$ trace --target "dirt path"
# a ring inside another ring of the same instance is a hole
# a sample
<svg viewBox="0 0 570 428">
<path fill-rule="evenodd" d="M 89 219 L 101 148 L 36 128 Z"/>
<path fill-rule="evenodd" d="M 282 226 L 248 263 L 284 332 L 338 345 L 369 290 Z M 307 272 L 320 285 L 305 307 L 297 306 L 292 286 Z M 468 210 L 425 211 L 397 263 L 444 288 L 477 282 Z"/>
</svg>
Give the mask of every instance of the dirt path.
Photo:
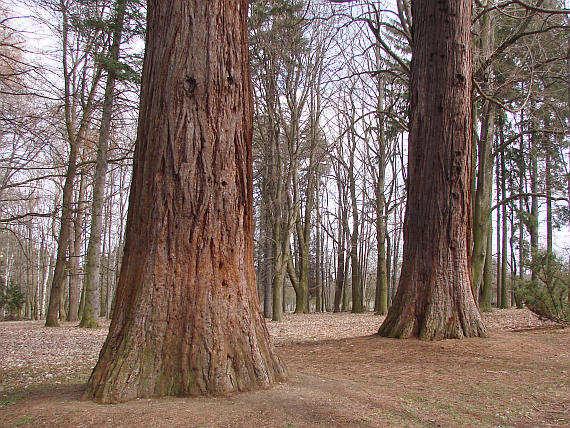
<svg viewBox="0 0 570 428">
<path fill-rule="evenodd" d="M 570 425 L 570 331 L 557 329 L 540 322 L 526 310 L 495 311 L 486 318 L 491 334 L 488 339 L 437 342 L 401 341 L 370 336 L 377 328 L 381 319 L 370 315 L 313 315 L 289 317 L 285 323 L 268 325 L 289 370 L 289 381 L 269 390 L 235 395 L 223 398 L 171 398 L 156 400 L 141 400 L 114 406 L 103 406 L 80 400 L 83 387 L 107 330 L 86 332 L 70 326 L 57 330 L 46 330 L 37 323 L 0 323 L 0 426 L 46 425 L 53 426 L 275 426 L 279 427 L 324 425 L 353 426 L 406 425 Z"/>
</svg>

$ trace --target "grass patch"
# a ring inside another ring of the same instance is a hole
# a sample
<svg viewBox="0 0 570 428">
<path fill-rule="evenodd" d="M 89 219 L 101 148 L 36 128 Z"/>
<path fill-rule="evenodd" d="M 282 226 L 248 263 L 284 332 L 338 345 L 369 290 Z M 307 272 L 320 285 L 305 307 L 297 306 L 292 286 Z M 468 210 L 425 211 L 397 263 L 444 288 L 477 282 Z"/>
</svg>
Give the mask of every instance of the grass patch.
<svg viewBox="0 0 570 428">
<path fill-rule="evenodd" d="M 14 393 L 4 394 L 0 399 L 0 408 L 3 407 L 7 407 L 12 405 L 16 403 L 24 397 L 20 394 Z"/>
<path fill-rule="evenodd" d="M 15 426 L 18 427 L 32 424 L 34 421 L 35 420 L 34 417 L 30 416 L 22 416 L 15 421 Z"/>
</svg>

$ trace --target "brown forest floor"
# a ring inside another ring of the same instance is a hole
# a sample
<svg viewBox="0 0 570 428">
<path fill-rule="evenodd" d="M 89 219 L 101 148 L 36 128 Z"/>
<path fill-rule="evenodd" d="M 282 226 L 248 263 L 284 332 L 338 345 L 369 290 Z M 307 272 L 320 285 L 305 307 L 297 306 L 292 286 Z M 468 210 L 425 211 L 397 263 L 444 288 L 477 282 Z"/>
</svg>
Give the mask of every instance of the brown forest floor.
<svg viewBox="0 0 570 428">
<path fill-rule="evenodd" d="M 371 315 L 334 314 L 290 316 L 281 324 L 270 323 L 269 328 L 289 371 L 289 380 L 269 390 L 240 394 L 219 398 L 173 398 L 135 401 L 106 407 L 79 399 L 107 330 L 85 331 L 68 324 L 60 329 L 46 329 L 38 322 L 0 322 L 0 426 L 249 426 L 295 427 L 300 426 L 471 425 L 570 426 L 570 329 L 561 330 L 539 321 L 527 310 L 502 310 L 485 316 L 490 335 L 487 339 L 452 340 L 440 342 L 403 341 L 372 337 L 382 319 Z"/>
</svg>

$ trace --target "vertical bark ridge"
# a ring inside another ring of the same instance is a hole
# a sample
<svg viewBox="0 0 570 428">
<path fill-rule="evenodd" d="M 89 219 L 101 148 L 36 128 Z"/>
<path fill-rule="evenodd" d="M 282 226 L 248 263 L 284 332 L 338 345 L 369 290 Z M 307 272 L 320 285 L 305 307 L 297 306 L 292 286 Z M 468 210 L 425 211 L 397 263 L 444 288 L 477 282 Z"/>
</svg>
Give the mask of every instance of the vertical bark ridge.
<svg viewBox="0 0 570 428">
<path fill-rule="evenodd" d="M 273 349 L 259 307 L 253 261 L 252 169 L 251 162 L 252 113 L 246 33 L 247 1 L 241 0 L 200 2 L 176 0 L 168 4 L 154 0 L 149 2 L 147 45 L 144 68 L 140 115 L 123 262 L 110 332 L 88 385 L 87 396 L 101 402 L 120 402 L 139 397 L 222 394 L 266 386 L 284 378 L 284 369 Z"/>
<path fill-rule="evenodd" d="M 400 283 L 392 307 L 379 331 L 380 335 L 399 338 L 416 337 L 431 340 L 485 335 L 485 329 L 471 291 L 470 261 L 469 257 L 471 213 L 471 139 L 472 131 L 471 100 L 472 62 L 470 49 L 471 0 L 445 0 L 434 3 L 426 0 L 416 0 L 411 3 L 414 19 L 411 89 L 411 117 L 409 143 L 408 199 L 404 225 L 404 258 Z"/>
</svg>

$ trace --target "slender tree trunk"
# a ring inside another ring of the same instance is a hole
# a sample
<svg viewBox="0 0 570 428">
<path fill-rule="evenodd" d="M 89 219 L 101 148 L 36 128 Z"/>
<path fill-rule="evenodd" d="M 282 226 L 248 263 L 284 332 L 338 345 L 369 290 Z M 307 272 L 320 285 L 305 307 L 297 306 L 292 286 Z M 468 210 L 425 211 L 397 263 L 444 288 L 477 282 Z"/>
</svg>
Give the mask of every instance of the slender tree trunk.
<svg viewBox="0 0 570 428">
<path fill-rule="evenodd" d="M 538 252 L 538 198 L 537 194 L 538 190 L 538 145 L 536 139 L 536 130 L 533 116 L 534 109 L 531 109 L 531 135 L 530 158 L 531 199 L 531 210 L 529 223 L 530 241 L 530 247 L 532 263 L 531 264 L 531 277 L 532 281 L 537 281 L 537 274 L 535 266 L 536 255 Z"/>
<path fill-rule="evenodd" d="M 501 286 L 500 307 L 503 309 L 509 307 L 508 299 L 507 278 L 507 269 L 508 251 L 507 247 L 508 235 L 507 212 L 507 203 L 502 203 L 501 208 L 502 231 L 501 252 Z M 501 138 L 501 144 L 502 148 L 500 156 L 501 168 L 501 187 L 502 201 L 506 201 L 506 169 L 504 147 L 504 139 Z M 501 137 L 503 133 L 502 123 L 501 125 Z"/>
<path fill-rule="evenodd" d="M 268 202 L 264 201 L 263 206 L 262 221 L 261 219 L 263 236 L 262 239 L 262 248 L 261 261 L 263 265 L 260 268 L 263 297 L 263 309 L 264 317 L 271 319 L 272 317 L 272 301 L 273 297 L 272 292 L 272 288 L 274 272 L 273 249 L 271 223 L 269 217 L 268 206 L 267 208 Z M 267 200 L 266 194 L 268 193 L 266 189 L 264 196 Z"/>
<path fill-rule="evenodd" d="M 374 310 L 376 315 L 386 315 L 388 310 L 388 294 L 387 275 L 386 238 L 386 230 L 383 211 L 382 209 L 382 214 L 377 216 L 376 223 L 377 245 L 377 269 L 376 280 L 375 301 Z M 382 202 L 381 205 L 385 205 Z M 378 212 L 379 207 L 377 209 Z"/>
<path fill-rule="evenodd" d="M 491 302 L 493 279 L 493 259 L 492 255 L 493 237 L 492 222 L 488 221 L 487 244 L 485 259 L 485 263 L 482 282 L 480 303 L 479 307 L 482 312 L 491 312 Z"/>
<path fill-rule="evenodd" d="M 69 244 L 72 217 L 73 184 L 76 172 L 77 154 L 77 147 L 76 143 L 71 143 L 67 169 L 63 192 L 62 209 L 60 229 L 57 241 L 58 245 L 54 272 L 51 286 L 45 327 L 59 327 L 60 305 L 64 293 L 66 278 L 66 255 Z"/>
<path fill-rule="evenodd" d="M 546 231 L 547 251 L 548 255 L 553 255 L 553 219 L 552 196 L 552 186 L 551 165 L 550 148 L 547 148 L 547 151 L 545 161 L 545 181 L 546 203 Z"/>
<path fill-rule="evenodd" d="M 63 188 L 62 209 L 59 234 L 58 233 L 56 259 L 49 300 L 45 327 L 55 327 L 59 326 L 58 318 L 61 313 L 60 305 L 64 292 L 66 277 L 66 267 L 67 259 L 66 254 L 69 246 L 70 232 L 73 219 L 72 213 L 73 191 L 77 165 L 79 145 L 84 139 L 91 118 L 94 96 L 101 74 L 101 68 L 97 67 L 94 71 L 90 91 L 84 105 L 81 119 L 76 130 L 73 110 L 73 95 L 70 83 L 71 75 L 68 63 L 68 47 L 69 19 L 67 7 L 63 1 L 60 1 L 62 17 L 62 48 L 63 54 L 62 58 L 64 79 L 64 110 L 66 135 L 70 148 L 65 179 Z"/>
<path fill-rule="evenodd" d="M 492 197 L 493 167 L 492 151 L 494 130 L 495 114 L 494 104 L 491 102 L 487 102 L 483 117 L 482 126 L 482 131 L 478 147 L 479 157 L 479 161 L 477 173 L 477 186 L 475 198 L 475 204 L 473 226 L 473 257 L 472 261 L 473 289 L 474 296 L 478 296 L 480 287 L 482 287 L 484 268 L 486 262 L 487 236 L 492 219 L 490 210 Z"/>
<path fill-rule="evenodd" d="M 67 318 L 69 299 L 69 291 L 71 275 L 70 276 L 69 262 L 70 260 L 68 259 L 65 265 L 65 273 L 64 292 L 62 292 L 61 297 L 59 313 L 59 317 L 60 321 L 65 321 Z"/>
<path fill-rule="evenodd" d="M 487 238 L 490 223 L 492 222 L 491 207 L 493 180 L 493 166 L 492 151 L 495 126 L 495 103 L 487 99 L 483 104 L 481 124 L 481 133 L 478 143 L 478 160 L 476 176 L 476 188 L 474 200 L 473 237 L 472 272 L 472 283 L 474 296 L 479 296 L 479 290 L 483 285 L 484 271 L 486 262 Z M 494 27 L 492 19 L 493 14 L 492 10 L 481 17 L 481 42 L 482 48 L 481 58 L 484 62 L 492 53 L 494 48 Z M 484 77 L 482 85 L 485 91 L 489 92 L 493 90 L 494 72 L 493 67 L 489 66 L 484 72 Z M 493 6 L 494 0 L 482 2 L 484 7 Z"/>
<path fill-rule="evenodd" d="M 274 351 L 259 307 L 253 258 L 252 167 L 252 111 L 247 34 L 248 1 L 243 0 L 169 1 L 150 0 L 148 4 L 146 51 L 143 71 L 140 114 L 123 262 L 109 334 L 87 387 L 86 396 L 104 403 L 120 402 L 136 398 L 171 395 L 221 394 L 267 386 L 284 377 L 284 370 Z"/>
<path fill-rule="evenodd" d="M 401 231 L 397 230 L 399 231 L 395 231 L 393 243 L 392 260 L 392 269 L 391 286 L 390 305 L 392 305 L 394 301 L 397 291 L 398 279 L 398 273 L 399 253 L 401 238 Z M 394 209 L 394 224 L 402 224 L 401 219 L 401 209 Z"/>
<path fill-rule="evenodd" d="M 345 274 L 344 269 L 344 243 L 342 239 L 342 235 L 344 235 L 341 227 L 339 230 L 339 243 L 337 253 L 337 266 L 335 282 L 334 308 L 334 312 L 340 312 L 343 292 L 344 278 Z"/>
<path fill-rule="evenodd" d="M 513 203 L 509 203 L 509 228 L 510 232 L 509 239 L 510 264 L 509 277 L 509 287 L 510 291 L 509 296 L 509 302 L 510 306 L 514 306 L 516 301 L 515 298 L 515 284 L 517 273 L 517 266 L 516 255 L 514 246 L 515 240 L 515 235 L 516 231 L 514 221 L 514 207 Z"/>
<path fill-rule="evenodd" d="M 519 246 L 518 250 L 519 272 L 518 276 L 520 281 L 523 281 L 525 267 L 524 258 L 524 244 L 525 240 L 524 231 L 524 223 L 522 218 L 522 214 L 524 211 L 524 198 L 519 198 L 518 205 L 519 214 L 518 229 L 519 233 L 518 240 Z M 520 122 L 521 124 L 521 130 L 519 142 L 519 155 L 524 160 L 525 151 L 523 127 L 524 119 L 524 110 L 521 110 Z M 519 194 L 523 194 L 524 190 L 525 174 L 525 162 L 521 162 L 519 170 L 518 187 Z M 523 302 L 521 298 L 517 298 L 516 303 L 518 308 L 523 308 Z"/>
<path fill-rule="evenodd" d="M 353 171 L 354 167 L 352 164 L 349 174 L 349 186 L 351 195 L 352 215 L 352 230 L 350 238 L 351 247 L 350 248 L 351 274 L 352 308 L 352 313 L 360 313 L 364 312 L 363 299 L 363 293 L 361 279 L 361 272 L 358 255 L 359 231 L 359 218 L 356 194 L 356 185 Z"/>
<path fill-rule="evenodd" d="M 316 225 L 316 252 L 315 275 L 315 285 L 316 303 L 315 312 L 323 312 L 323 308 L 322 289 L 323 285 L 322 276 L 323 267 L 322 260 L 322 247 L 321 224 L 321 216 L 319 199 L 318 190 L 317 191 L 316 216 L 317 220 Z"/>
<path fill-rule="evenodd" d="M 274 270 L 272 286 L 272 304 L 273 308 L 272 315 L 272 321 L 282 321 L 285 308 L 285 294 L 284 283 L 287 263 L 286 254 L 282 246 L 282 233 L 286 233 L 282 231 L 282 224 L 280 219 L 273 224 L 273 255 L 275 259 L 274 264 Z M 285 239 L 285 245 L 289 247 L 289 238 L 288 235 Z"/>
<path fill-rule="evenodd" d="M 113 219 L 114 193 L 114 172 L 111 172 L 109 185 L 110 191 L 107 200 L 106 217 L 105 221 L 107 225 L 107 235 L 106 239 L 107 243 L 105 285 L 105 298 L 101 306 L 100 317 L 109 318 L 112 298 L 113 279 L 115 275 L 112 266 L 114 264 L 113 257 L 113 243 L 112 239 Z"/>
<path fill-rule="evenodd" d="M 71 267 L 70 272 L 71 276 L 70 283 L 70 300 L 67 321 L 76 322 L 79 320 L 79 311 L 81 288 L 80 263 L 80 258 L 82 247 L 84 208 L 84 203 L 83 203 L 86 184 L 85 174 L 80 172 L 80 180 L 78 198 L 76 206 L 76 213 L 73 228 L 74 239 L 70 246 L 72 250 L 70 263 Z"/>
<path fill-rule="evenodd" d="M 98 293 L 99 297 L 97 318 L 101 318 L 105 317 L 107 306 L 106 308 L 107 296 L 107 290 L 105 278 L 108 277 L 109 269 L 109 248 L 110 242 L 107 231 L 110 226 L 109 221 L 109 205 L 111 201 L 110 196 L 104 206 L 103 211 L 104 215 L 101 232 L 103 236 L 100 257 L 100 266 L 98 279 L 99 289 Z"/>
<path fill-rule="evenodd" d="M 343 261 L 344 265 L 344 272 L 342 288 L 342 297 L 341 312 L 350 311 L 350 296 L 348 286 L 348 280 L 349 276 L 348 274 L 350 266 L 350 252 L 347 252 Z M 347 240 L 348 237 L 344 239 Z"/>
<path fill-rule="evenodd" d="M 32 223 L 30 218 L 27 224 L 27 246 L 26 251 L 27 255 L 26 272 L 26 284 L 25 319 L 33 319 L 34 295 L 35 297 L 34 282 L 34 261 L 35 255 L 32 231 Z"/>
<path fill-rule="evenodd" d="M 428 340 L 450 338 L 459 338 L 485 335 L 485 329 L 472 293 L 469 255 L 471 214 L 471 146 L 472 124 L 471 102 L 472 78 L 471 43 L 471 0 L 444 0 L 437 3 L 425 0 L 412 0 L 413 32 L 411 87 L 411 118 L 409 140 L 409 159 L 407 207 L 404 228 L 404 258 L 398 291 L 386 318 L 379 331 L 380 335 L 399 338 L 418 337 Z"/>
<path fill-rule="evenodd" d="M 566 66 L 566 82 L 567 88 L 570 88 L 570 36 L 567 39 Z M 567 124 L 566 135 L 569 140 L 570 138 L 570 90 L 567 90 Z M 570 172 L 567 176 L 567 191 L 568 207 L 570 210 Z M 567 301 L 568 313 L 570 317 L 570 285 L 567 291 Z M 567 28 L 570 28 L 570 16 L 566 15 L 566 22 Z M 570 165 L 570 149 L 569 147 L 567 156 L 569 165 Z M 567 29 L 567 33 L 569 32 Z"/>
<path fill-rule="evenodd" d="M 98 328 L 99 302 L 99 286 L 101 258 L 101 240 L 103 233 L 103 213 L 105 194 L 105 188 L 108 159 L 108 149 L 114 100 L 117 66 L 119 56 L 125 12 L 125 0 L 116 0 L 115 9 L 114 27 L 110 55 L 112 66 L 108 68 L 108 75 L 105 90 L 98 144 L 94 178 L 90 233 L 89 241 L 86 258 L 84 284 L 85 296 L 80 327 L 87 328 Z"/>
<path fill-rule="evenodd" d="M 387 289 L 387 309 L 391 303 L 391 297 L 390 299 L 391 292 L 390 279 L 392 276 L 392 246 L 390 237 L 387 233 L 386 236 L 386 271 L 387 285 L 386 283 Z"/>
<path fill-rule="evenodd" d="M 345 209 L 343 203 L 344 199 L 343 196 L 344 194 L 342 185 L 339 174 L 337 172 L 337 186 L 339 194 L 338 217 L 338 235 L 337 240 L 338 244 L 337 253 L 337 268 L 335 281 L 334 312 L 341 312 L 341 305 L 343 298 L 343 291 L 345 280 L 345 267 L 344 263 L 345 257 L 345 237 L 346 235 L 344 227 L 345 221 Z"/>
<path fill-rule="evenodd" d="M 298 245 L 298 254 L 299 260 L 297 264 L 299 271 L 295 289 L 296 299 L 295 314 L 305 313 L 309 313 L 309 257 L 311 226 L 311 218 L 314 207 L 316 184 L 316 180 L 314 172 L 313 154 L 311 154 L 308 171 L 309 177 L 306 192 L 306 199 L 304 215 L 297 216 L 297 222 L 296 226 Z M 296 192 L 298 195 L 298 188 L 296 185 Z"/>
<path fill-rule="evenodd" d="M 502 274 L 501 263 L 502 260 L 501 255 L 502 251 L 501 250 L 501 210 L 499 205 L 496 210 L 496 248 L 497 252 L 496 263 L 496 307 L 499 308 L 501 303 L 501 272 Z M 496 178 L 496 203 L 500 205 L 501 199 L 501 179 L 500 156 L 497 156 L 495 164 Z"/>
<path fill-rule="evenodd" d="M 384 129 L 384 77 L 379 77 L 377 84 L 378 90 L 377 112 L 378 140 L 378 174 L 376 178 L 376 187 L 375 191 L 376 203 L 376 230 L 377 252 L 377 269 L 376 280 L 375 301 L 374 310 L 376 314 L 383 315 L 387 314 L 388 308 L 388 283 L 386 253 L 386 206 L 384 190 L 385 184 L 386 145 Z M 378 45 L 376 51 L 377 64 L 381 65 L 380 49 Z"/>
</svg>

